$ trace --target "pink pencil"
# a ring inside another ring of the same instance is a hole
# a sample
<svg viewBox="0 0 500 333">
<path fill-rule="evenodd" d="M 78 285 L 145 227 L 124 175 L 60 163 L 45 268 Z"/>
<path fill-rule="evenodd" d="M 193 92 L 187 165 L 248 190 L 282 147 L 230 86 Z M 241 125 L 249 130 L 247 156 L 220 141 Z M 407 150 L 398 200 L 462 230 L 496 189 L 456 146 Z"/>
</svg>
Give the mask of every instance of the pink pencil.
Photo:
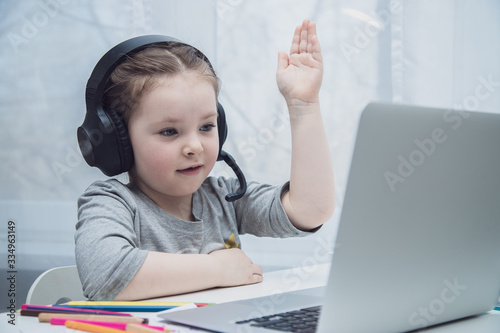
<svg viewBox="0 0 500 333">
<path fill-rule="evenodd" d="M 110 322 L 99 321 L 83 320 L 79 320 L 60 318 L 54 318 L 50 319 L 50 324 L 53 325 L 65 325 L 65 322 L 68 320 L 90 324 L 108 327 L 121 330 L 125 330 L 127 326 L 130 323 Z M 159 326 L 153 326 L 144 324 L 140 324 L 140 326 L 141 326 L 153 329 L 160 331 L 165 331 L 165 327 Z"/>
</svg>

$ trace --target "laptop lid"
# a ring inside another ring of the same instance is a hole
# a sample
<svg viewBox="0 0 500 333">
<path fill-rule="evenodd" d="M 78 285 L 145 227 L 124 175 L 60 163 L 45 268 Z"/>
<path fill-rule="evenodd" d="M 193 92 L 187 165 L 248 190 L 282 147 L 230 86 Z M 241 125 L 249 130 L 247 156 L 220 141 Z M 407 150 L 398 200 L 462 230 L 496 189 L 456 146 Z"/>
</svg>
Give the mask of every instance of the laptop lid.
<svg viewBox="0 0 500 333">
<path fill-rule="evenodd" d="M 319 327 L 319 332 L 398 332 L 412 330 L 492 310 L 498 299 L 500 282 L 500 115 L 475 112 L 465 112 L 391 104 L 374 103 L 367 106 L 361 116 L 347 185 L 325 301 Z"/>
</svg>

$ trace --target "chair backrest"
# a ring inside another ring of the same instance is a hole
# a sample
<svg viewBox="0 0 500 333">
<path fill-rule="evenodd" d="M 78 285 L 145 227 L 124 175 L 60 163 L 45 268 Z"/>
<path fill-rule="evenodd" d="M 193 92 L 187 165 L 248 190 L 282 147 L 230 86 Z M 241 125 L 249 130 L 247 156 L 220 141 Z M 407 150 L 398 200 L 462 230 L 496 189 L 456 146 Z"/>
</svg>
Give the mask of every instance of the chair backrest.
<svg viewBox="0 0 500 333">
<path fill-rule="evenodd" d="M 59 304 L 73 300 L 85 300 L 86 298 L 83 294 L 81 282 L 77 270 L 76 266 L 65 266 L 50 269 L 41 274 L 34 282 L 30 288 L 27 295 L 26 304 L 50 305 L 55 304 Z"/>
</svg>

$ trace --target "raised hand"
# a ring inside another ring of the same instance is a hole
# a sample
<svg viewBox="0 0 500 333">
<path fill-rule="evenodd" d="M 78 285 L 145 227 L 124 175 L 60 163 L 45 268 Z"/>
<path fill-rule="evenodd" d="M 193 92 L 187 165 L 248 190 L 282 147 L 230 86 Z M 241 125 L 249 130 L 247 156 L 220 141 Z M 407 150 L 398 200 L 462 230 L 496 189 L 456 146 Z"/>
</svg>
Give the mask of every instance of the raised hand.
<svg viewBox="0 0 500 333">
<path fill-rule="evenodd" d="M 279 52 L 278 57 L 277 79 L 278 87 L 287 102 L 289 106 L 316 103 L 318 102 L 318 96 L 321 85 L 323 72 L 323 63 L 320 45 L 317 37 L 316 28 L 316 24 L 306 19 L 295 30 L 289 55 L 282 51 Z"/>
<path fill-rule="evenodd" d="M 289 219 L 298 229 L 307 230 L 312 230 L 318 227 L 331 218 L 334 208 L 334 182 L 332 161 L 327 138 L 322 119 L 319 100 L 319 91 L 321 86 L 323 73 L 323 63 L 321 51 L 316 31 L 316 24 L 304 19 L 301 26 L 296 27 L 289 56 L 284 52 L 279 52 L 278 60 L 277 79 L 278 86 L 287 103 L 290 119 L 292 142 L 292 159 L 289 191 L 284 194 L 281 201 Z"/>
</svg>

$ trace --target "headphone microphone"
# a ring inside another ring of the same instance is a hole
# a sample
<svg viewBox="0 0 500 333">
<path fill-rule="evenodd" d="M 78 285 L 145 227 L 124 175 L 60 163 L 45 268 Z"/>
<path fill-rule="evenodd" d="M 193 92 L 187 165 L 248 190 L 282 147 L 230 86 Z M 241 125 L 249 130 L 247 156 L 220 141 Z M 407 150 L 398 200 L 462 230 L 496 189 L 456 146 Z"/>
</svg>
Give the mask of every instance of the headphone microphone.
<svg viewBox="0 0 500 333">
<path fill-rule="evenodd" d="M 107 110 L 102 103 L 102 98 L 109 78 L 116 67 L 129 57 L 154 44 L 168 47 L 168 43 L 180 43 L 188 45 L 172 37 L 159 35 L 146 35 L 129 39 L 113 47 L 97 63 L 87 83 L 86 90 L 86 115 L 82 124 L 77 130 L 77 136 L 81 152 L 88 165 L 98 167 L 106 176 L 114 176 L 130 170 L 134 163 L 134 157 L 127 126 L 122 116 L 113 110 Z M 232 202 L 242 197 L 247 189 L 247 183 L 243 173 L 236 163 L 233 157 L 222 149 L 227 136 L 227 124 L 224 109 L 221 104 L 217 101 L 217 125 L 219 140 L 219 150 L 217 161 L 225 161 L 237 176 L 240 186 L 237 192 L 226 194 L 225 201 Z M 189 45 L 196 51 L 196 55 L 206 62 L 213 71 L 213 68 L 207 57 L 200 51 Z"/>
<path fill-rule="evenodd" d="M 240 185 L 240 189 L 235 193 L 230 193 L 226 195 L 225 200 L 229 202 L 232 202 L 242 197 L 245 193 L 247 189 L 247 185 L 245 177 L 243 173 L 236 163 L 233 157 L 226 152 L 221 150 L 220 154 L 221 158 L 230 166 L 237 176 Z"/>
</svg>

